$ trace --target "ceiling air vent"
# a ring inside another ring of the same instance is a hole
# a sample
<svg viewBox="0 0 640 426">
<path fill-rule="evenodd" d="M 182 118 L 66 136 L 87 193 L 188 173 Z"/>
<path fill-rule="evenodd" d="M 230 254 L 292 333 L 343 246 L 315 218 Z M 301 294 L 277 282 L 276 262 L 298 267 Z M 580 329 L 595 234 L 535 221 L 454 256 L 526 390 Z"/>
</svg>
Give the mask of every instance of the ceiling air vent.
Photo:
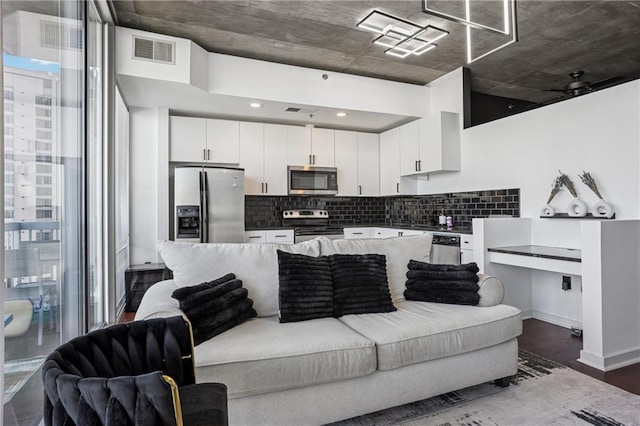
<svg viewBox="0 0 640 426">
<path fill-rule="evenodd" d="M 168 64 L 174 64 L 174 59 L 175 43 L 133 36 L 133 55 L 134 59 L 146 60 Z"/>
<path fill-rule="evenodd" d="M 297 107 L 290 107 L 292 106 L 288 107 L 283 111 L 288 112 L 297 113 L 306 115 L 313 114 L 318 110 L 316 109 L 305 108 Z"/>
</svg>

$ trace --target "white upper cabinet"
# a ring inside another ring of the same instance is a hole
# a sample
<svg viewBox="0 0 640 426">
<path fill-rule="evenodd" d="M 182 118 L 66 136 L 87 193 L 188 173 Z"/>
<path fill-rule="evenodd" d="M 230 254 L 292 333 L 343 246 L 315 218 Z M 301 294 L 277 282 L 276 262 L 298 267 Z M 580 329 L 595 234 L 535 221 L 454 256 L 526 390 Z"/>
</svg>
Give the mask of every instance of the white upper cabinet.
<svg viewBox="0 0 640 426">
<path fill-rule="evenodd" d="M 460 171 L 460 127 L 459 114 L 442 111 L 399 127 L 400 135 L 401 175 L 406 176 L 447 171 Z"/>
<path fill-rule="evenodd" d="M 258 123 L 244 123 L 240 124 L 240 166 L 245 169 L 245 195 L 286 195 L 287 191 L 286 173 L 287 163 L 287 127 L 283 125 L 278 125 Z"/>
<path fill-rule="evenodd" d="M 459 171 L 461 167 L 460 126 L 460 121 L 459 114 L 444 111 L 431 115 L 428 120 L 423 120 L 420 148 L 421 156 L 421 172 L 427 173 L 445 171 Z"/>
<path fill-rule="evenodd" d="M 333 129 L 326 129 L 312 128 L 311 131 L 312 136 L 311 139 L 311 157 L 312 161 L 311 164 L 316 166 L 335 167 L 335 150 L 334 146 L 335 132 Z"/>
<path fill-rule="evenodd" d="M 335 154 L 336 166 L 338 170 L 338 195 L 345 196 L 353 196 L 358 194 L 358 167 L 355 166 L 358 164 L 358 134 L 353 131 L 349 131 L 335 130 Z"/>
<path fill-rule="evenodd" d="M 287 153 L 288 165 L 306 165 L 311 164 L 311 128 L 298 126 L 286 126 L 287 133 L 286 137 L 287 145 Z"/>
<path fill-rule="evenodd" d="M 205 161 L 216 163 L 239 164 L 239 122 L 235 121 L 212 119 L 207 119 L 206 124 L 207 144 L 206 148 L 208 157 Z"/>
<path fill-rule="evenodd" d="M 400 174 L 403 176 L 419 173 L 420 149 L 420 120 L 416 120 L 399 127 L 400 139 Z"/>
<path fill-rule="evenodd" d="M 395 128 L 380 134 L 380 168 L 380 195 L 400 195 L 400 128 Z"/>
<path fill-rule="evenodd" d="M 265 195 L 286 195 L 288 191 L 287 184 L 287 126 L 275 124 L 264 124 L 264 169 Z"/>
<path fill-rule="evenodd" d="M 358 194 L 364 196 L 376 196 L 380 195 L 380 171 L 379 166 L 380 162 L 379 151 L 379 135 L 370 133 L 359 133 L 357 135 L 357 154 Z"/>
<path fill-rule="evenodd" d="M 335 130 L 335 152 L 336 166 L 338 170 L 338 195 L 345 196 L 380 196 L 379 185 L 379 151 L 378 134 L 362 133 L 351 131 Z"/>
<path fill-rule="evenodd" d="M 170 120 L 170 161 L 189 162 L 204 162 L 234 164 L 239 164 L 239 121 L 234 121 L 172 116 Z"/>
<path fill-rule="evenodd" d="M 264 190 L 264 124 L 260 123 L 254 123 L 244 122 L 240 124 L 240 166 L 245 169 L 245 179 L 244 186 L 246 195 L 258 195 L 263 194 Z"/>
<path fill-rule="evenodd" d="M 334 129 L 321 129 L 308 127 L 292 126 L 287 126 L 287 156 L 289 165 L 309 165 L 331 167 L 335 167 Z"/>
<path fill-rule="evenodd" d="M 199 162 L 205 161 L 206 153 L 206 119 L 185 117 L 172 116 L 170 119 L 170 161 Z"/>
</svg>

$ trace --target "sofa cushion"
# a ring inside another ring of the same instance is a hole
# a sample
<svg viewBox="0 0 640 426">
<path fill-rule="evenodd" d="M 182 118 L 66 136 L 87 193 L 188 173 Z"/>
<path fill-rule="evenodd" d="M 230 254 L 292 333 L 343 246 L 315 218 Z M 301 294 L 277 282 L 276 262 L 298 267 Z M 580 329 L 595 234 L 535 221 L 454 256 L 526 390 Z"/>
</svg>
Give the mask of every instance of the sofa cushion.
<svg viewBox="0 0 640 426">
<path fill-rule="evenodd" d="M 246 289 L 242 287 L 242 281 L 237 279 L 234 274 L 229 273 L 210 282 L 188 287 L 183 287 L 174 291 L 172 297 L 178 300 L 180 307 L 192 325 L 194 344 L 197 345 L 257 315 L 253 307 L 253 301 L 247 297 L 248 293 Z"/>
<path fill-rule="evenodd" d="M 277 316 L 252 319 L 195 347 L 196 376 L 199 382 L 222 382 L 228 387 L 229 398 L 233 398 L 342 380 L 370 374 L 376 370 L 376 350 L 373 342 L 333 318 L 326 318 L 280 324 Z"/>
<path fill-rule="evenodd" d="M 411 260 L 408 265 L 406 289 L 404 293 L 406 300 L 456 304 L 477 305 L 480 299 L 478 282 L 479 278 L 477 274 L 479 270 L 476 263 L 471 263 L 459 265 L 443 264 L 433 264 Z"/>
<path fill-rule="evenodd" d="M 391 300 L 387 279 L 385 255 L 369 254 L 354 255 L 334 254 L 329 257 L 333 282 L 333 295 L 334 315 L 338 317 L 349 314 L 378 313 L 395 311 L 396 309 Z"/>
<path fill-rule="evenodd" d="M 189 243 L 169 241 L 163 241 L 158 244 L 157 248 L 166 266 L 173 271 L 174 281 L 178 287 L 192 286 L 209 281 L 230 272 L 234 273 L 242 281 L 254 303 L 254 307 L 259 317 L 276 315 L 278 311 L 278 274 L 277 249 L 317 257 L 320 253 L 319 243 L 316 239 L 297 244 L 265 244 L 221 243 Z"/>
<path fill-rule="evenodd" d="M 407 365 L 471 351 L 505 342 L 521 334 L 522 330 L 522 323 L 519 309 L 505 305 L 498 305 L 490 307 L 481 307 L 462 305 L 453 305 L 423 302 L 406 301 L 396 304 L 398 311 L 384 314 L 351 315 L 342 317 L 339 320 L 376 343 L 378 370 L 390 370 Z"/>
<path fill-rule="evenodd" d="M 318 238 L 320 242 L 320 250 L 322 255 L 343 254 L 366 254 L 371 253 L 385 255 L 388 281 L 393 303 L 404 300 L 404 295 L 407 267 L 409 260 L 428 261 L 431 249 L 432 235 L 427 233 L 422 235 L 396 237 L 381 239 L 337 240 L 330 240 L 324 237 Z"/>
<path fill-rule="evenodd" d="M 318 318 L 333 317 L 333 288 L 331 266 L 328 258 L 323 256 L 315 257 L 289 253 L 278 250 L 279 290 L 279 318 L 281 323 L 300 321 Z"/>
</svg>

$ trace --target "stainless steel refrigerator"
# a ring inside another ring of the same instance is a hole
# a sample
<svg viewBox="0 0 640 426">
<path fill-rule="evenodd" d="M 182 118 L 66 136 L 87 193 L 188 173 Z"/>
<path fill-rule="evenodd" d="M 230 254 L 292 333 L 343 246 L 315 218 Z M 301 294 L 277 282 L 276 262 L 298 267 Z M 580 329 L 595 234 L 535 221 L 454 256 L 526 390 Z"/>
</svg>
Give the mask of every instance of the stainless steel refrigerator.
<svg viewBox="0 0 640 426">
<path fill-rule="evenodd" d="M 244 169 L 195 166 L 177 166 L 174 168 L 173 187 L 174 240 L 178 241 L 191 242 L 244 242 Z"/>
</svg>

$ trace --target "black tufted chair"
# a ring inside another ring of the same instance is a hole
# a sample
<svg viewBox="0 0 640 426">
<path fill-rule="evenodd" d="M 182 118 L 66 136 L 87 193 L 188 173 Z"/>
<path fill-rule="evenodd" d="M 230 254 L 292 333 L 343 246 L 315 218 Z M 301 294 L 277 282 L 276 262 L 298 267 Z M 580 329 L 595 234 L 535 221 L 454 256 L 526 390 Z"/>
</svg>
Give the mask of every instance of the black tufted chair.
<svg viewBox="0 0 640 426">
<path fill-rule="evenodd" d="M 50 354 L 43 366 L 43 379 L 45 391 L 44 406 L 44 420 L 46 426 L 79 425 L 227 425 L 227 399 L 226 386 L 218 383 L 195 384 L 192 337 L 190 323 L 179 316 L 117 325 L 94 331 L 63 344 Z"/>
</svg>

